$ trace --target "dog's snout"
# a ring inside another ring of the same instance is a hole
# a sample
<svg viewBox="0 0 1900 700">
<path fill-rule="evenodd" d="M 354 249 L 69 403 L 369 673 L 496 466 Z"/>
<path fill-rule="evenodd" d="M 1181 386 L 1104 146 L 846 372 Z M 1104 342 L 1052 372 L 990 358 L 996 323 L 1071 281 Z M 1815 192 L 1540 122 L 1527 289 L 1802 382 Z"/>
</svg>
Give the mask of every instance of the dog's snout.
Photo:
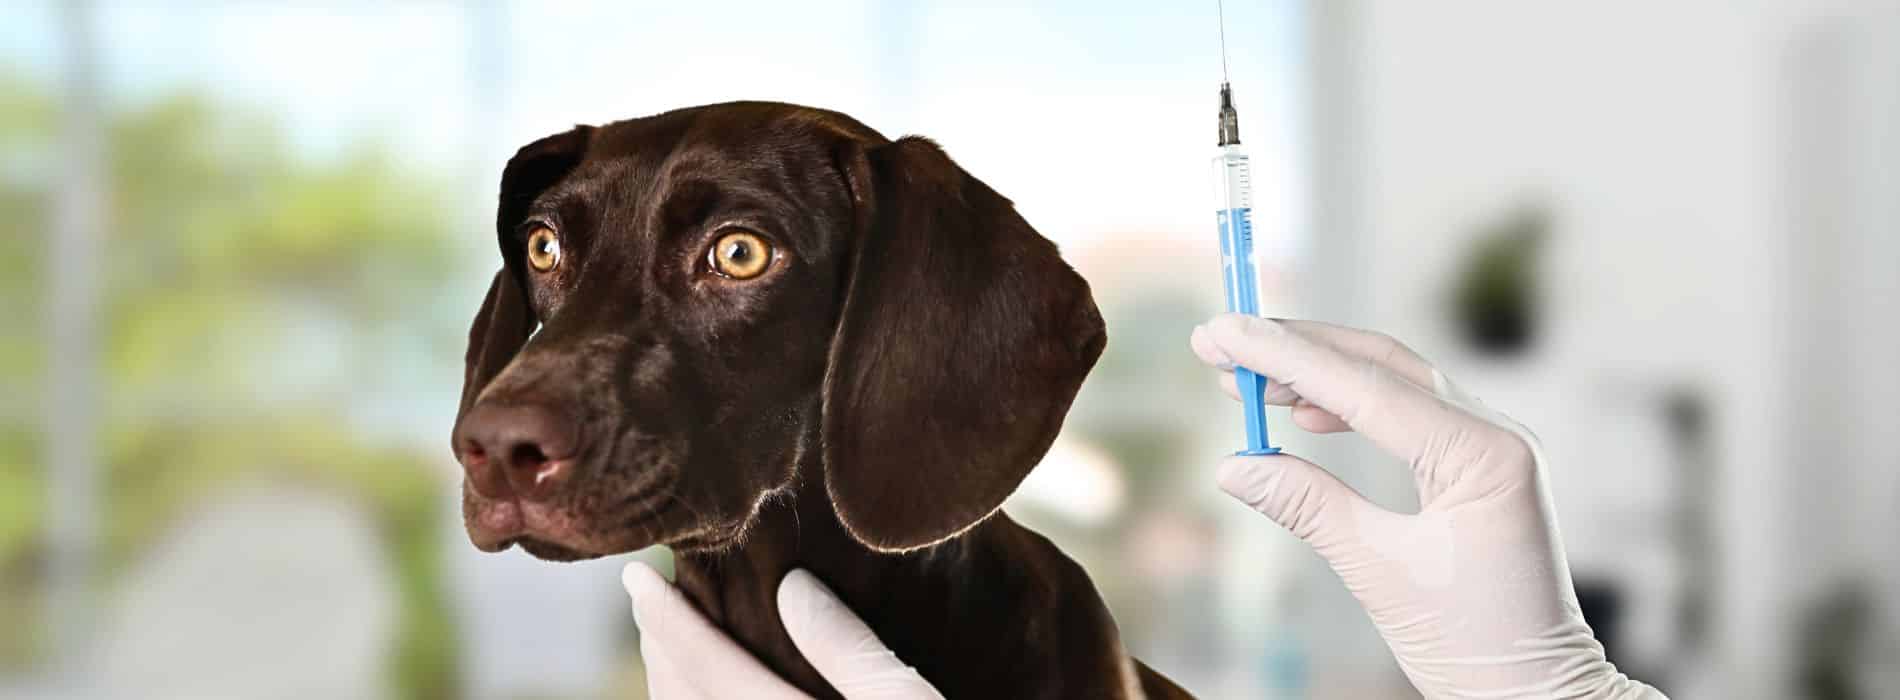
<svg viewBox="0 0 1900 700">
<path fill-rule="evenodd" d="M 578 447 L 578 427 L 575 421 L 562 412 L 541 404 L 494 405 L 482 403 L 471 410 L 458 427 L 455 442 L 456 454 L 476 492 L 490 499 L 513 498 L 532 500 L 552 494 L 572 470 L 572 463 Z"/>
</svg>

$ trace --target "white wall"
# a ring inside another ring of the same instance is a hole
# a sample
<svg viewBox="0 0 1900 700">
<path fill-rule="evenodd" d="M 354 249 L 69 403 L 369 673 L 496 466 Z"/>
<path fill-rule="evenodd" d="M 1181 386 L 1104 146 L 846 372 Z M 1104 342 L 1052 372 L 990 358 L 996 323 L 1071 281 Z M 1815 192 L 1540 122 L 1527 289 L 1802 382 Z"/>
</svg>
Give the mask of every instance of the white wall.
<svg viewBox="0 0 1900 700">
<path fill-rule="evenodd" d="M 1895 412 L 1876 388 L 1900 379 L 1879 357 L 1900 357 L 1893 278 L 1900 265 L 1895 195 L 1894 27 L 1892 6 L 1789 2 L 1315 2 L 1313 16 L 1313 260 L 1306 292 L 1313 314 L 1392 332 L 1437 360 L 1460 382 L 1537 430 L 1548 448 L 1566 543 L 1576 571 L 1615 577 L 1634 593 L 1632 642 L 1659 652 L 1674 646 L 1667 620 L 1676 571 L 1664 533 L 1687 488 L 1711 490 L 1720 590 L 1701 592 L 1714 597 L 1717 642 L 1703 676 L 1724 683 L 1689 693 L 1725 697 L 1783 697 L 1790 676 L 1791 614 L 1819 584 L 1817 574 L 1892 555 L 1892 544 L 1855 532 L 1893 532 L 1895 453 L 1883 446 Z M 1526 199 L 1546 202 L 1554 212 L 1544 343 L 1521 360 L 1501 363 L 1462 350 L 1444 311 L 1458 257 L 1481 225 Z M 1656 407 L 1662 392 L 1683 385 L 1701 388 L 1712 399 L 1717 473 L 1708 483 L 1677 483 Z M 1348 478 L 1386 495 L 1405 490 L 1399 470 L 1365 470 Z M 1848 441 L 1817 474 L 1808 451 L 1816 434 Z M 1852 425 L 1803 424 L 1800 406 L 1835 406 Z M 1825 341 L 1805 340 L 1816 307 L 1840 310 Z M 1806 170 L 1840 187 L 1807 187 Z"/>
</svg>

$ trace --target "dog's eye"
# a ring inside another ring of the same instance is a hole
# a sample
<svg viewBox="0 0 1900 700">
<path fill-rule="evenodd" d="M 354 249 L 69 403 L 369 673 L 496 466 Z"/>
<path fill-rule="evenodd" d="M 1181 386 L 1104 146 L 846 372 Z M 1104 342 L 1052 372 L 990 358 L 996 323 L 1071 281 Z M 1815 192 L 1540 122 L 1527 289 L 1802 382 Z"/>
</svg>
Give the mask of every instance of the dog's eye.
<svg viewBox="0 0 1900 700">
<path fill-rule="evenodd" d="M 772 261 L 773 250 L 769 243 L 760 236 L 748 231 L 734 231 L 721 236 L 708 252 L 708 264 L 715 273 L 732 279 L 743 280 L 755 278 L 764 272 Z"/>
<path fill-rule="evenodd" d="M 532 230 L 527 241 L 527 253 L 528 261 L 532 268 L 539 272 L 547 272 L 553 269 L 560 263 L 561 257 L 560 241 L 553 228 L 543 225 L 537 225 Z"/>
</svg>

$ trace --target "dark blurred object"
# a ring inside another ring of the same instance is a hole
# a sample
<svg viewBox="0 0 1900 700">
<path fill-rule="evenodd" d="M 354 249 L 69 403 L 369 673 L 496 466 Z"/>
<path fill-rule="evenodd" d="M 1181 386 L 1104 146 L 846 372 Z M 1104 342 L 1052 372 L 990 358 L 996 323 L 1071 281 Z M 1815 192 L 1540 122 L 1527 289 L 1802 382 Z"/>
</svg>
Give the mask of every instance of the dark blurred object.
<svg viewBox="0 0 1900 700">
<path fill-rule="evenodd" d="M 1623 594 L 1612 581 L 1597 579 L 1581 579 L 1575 585 L 1579 605 L 1586 622 L 1594 632 L 1599 642 L 1603 645 L 1606 656 L 1613 664 L 1623 665 L 1622 650 L 1622 621 L 1624 609 Z"/>
<path fill-rule="evenodd" d="M 1520 207 L 1498 222 L 1488 226 L 1471 250 L 1459 273 L 1453 298 L 1453 315 L 1461 336 L 1477 350 L 1492 355 L 1512 355 L 1527 349 L 1533 342 L 1538 323 L 1538 255 L 1549 229 L 1549 216 L 1543 206 L 1530 205 Z"/>
<path fill-rule="evenodd" d="M 1672 441 L 1671 450 L 1677 469 L 1676 507 L 1671 510 L 1671 539 L 1683 568 L 1682 592 L 1676 602 L 1678 633 L 1682 648 L 1677 651 L 1687 654 L 1706 650 L 1711 624 L 1713 591 L 1719 590 L 1714 553 L 1719 551 L 1719 540 L 1712 526 L 1715 517 L 1710 494 L 1718 492 L 1720 476 L 1710 439 L 1711 412 L 1709 399 L 1699 389 L 1683 386 L 1669 390 L 1662 399 L 1662 412 Z"/>
<path fill-rule="evenodd" d="M 1799 623 L 1799 653 L 1796 682 L 1802 697 L 1818 700 L 1854 700 L 1871 697 L 1859 687 L 1855 672 L 1868 644 L 1871 630 L 1868 621 L 1874 617 L 1875 610 L 1865 585 L 1858 581 L 1846 581 L 1837 585 L 1805 610 Z"/>
</svg>

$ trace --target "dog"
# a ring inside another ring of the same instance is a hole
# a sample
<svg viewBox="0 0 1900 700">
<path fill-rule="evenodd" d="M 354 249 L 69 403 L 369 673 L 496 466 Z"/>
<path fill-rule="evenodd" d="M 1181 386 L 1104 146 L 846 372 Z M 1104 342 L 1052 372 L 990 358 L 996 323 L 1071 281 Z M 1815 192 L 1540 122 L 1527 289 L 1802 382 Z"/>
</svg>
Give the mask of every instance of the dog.
<svg viewBox="0 0 1900 700">
<path fill-rule="evenodd" d="M 471 327 L 453 449 L 465 472 L 463 516 L 473 545 L 490 552 L 518 545 L 537 558 L 572 561 L 666 544 L 675 554 L 678 587 L 713 621 L 785 679 L 817 698 L 840 697 L 796 651 L 780 623 L 774 592 L 785 572 L 804 566 L 828 584 L 893 650 L 950 698 L 1182 698 L 1185 691 L 1128 655 L 1108 611 L 1084 571 L 1049 541 L 1009 520 L 998 508 L 1049 448 L 1080 385 L 1104 348 L 1107 334 L 1087 284 L 1003 197 L 956 165 L 937 144 L 918 136 L 892 140 L 838 112 L 778 103 L 737 102 L 684 109 L 551 135 L 519 149 L 502 174 L 496 227 L 503 262 Z"/>
</svg>

